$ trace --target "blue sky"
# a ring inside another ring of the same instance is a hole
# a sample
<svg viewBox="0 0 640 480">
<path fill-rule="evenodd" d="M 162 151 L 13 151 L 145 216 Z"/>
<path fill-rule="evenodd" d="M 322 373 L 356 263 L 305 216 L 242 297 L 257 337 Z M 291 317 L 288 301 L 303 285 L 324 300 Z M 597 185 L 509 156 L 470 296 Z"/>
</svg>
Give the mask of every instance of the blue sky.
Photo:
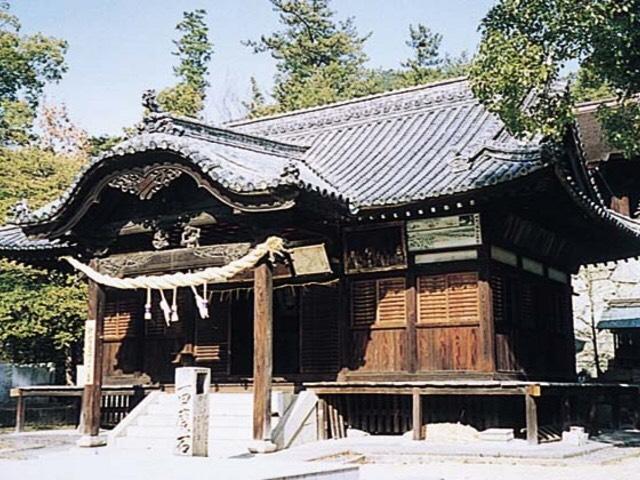
<svg viewBox="0 0 640 480">
<path fill-rule="evenodd" d="M 255 55 L 239 42 L 248 39 L 255 39 L 278 28 L 277 15 L 266 0 L 13 0 L 11 9 L 21 20 L 24 33 L 41 32 L 67 40 L 69 44 L 68 60 L 69 70 L 60 83 L 47 89 L 47 97 L 50 101 L 66 103 L 73 121 L 93 134 L 116 133 L 138 121 L 142 112 L 140 101 L 142 91 L 149 88 L 160 89 L 174 82 L 171 68 L 175 61 L 172 41 L 176 36 L 175 25 L 180 19 L 183 11 L 198 8 L 206 8 L 215 52 L 210 67 L 210 87 L 204 117 L 214 123 L 237 115 L 239 103 L 249 95 L 249 76 L 254 75 L 263 89 L 270 89 L 275 68 L 268 54 Z M 372 67 L 395 67 L 410 54 L 405 44 L 410 23 L 424 23 L 444 36 L 442 50 L 455 55 L 465 50 L 473 53 L 479 40 L 477 26 L 492 4 L 493 0 L 334 0 L 332 6 L 340 19 L 352 15 L 360 33 L 373 32 L 365 47 Z"/>
</svg>

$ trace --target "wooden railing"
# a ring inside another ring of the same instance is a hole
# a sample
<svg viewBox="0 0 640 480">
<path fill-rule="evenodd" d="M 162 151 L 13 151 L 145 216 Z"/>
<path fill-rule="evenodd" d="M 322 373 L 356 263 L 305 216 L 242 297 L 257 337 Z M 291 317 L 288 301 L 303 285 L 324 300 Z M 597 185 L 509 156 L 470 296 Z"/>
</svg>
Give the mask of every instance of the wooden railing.
<svg viewBox="0 0 640 480">
<path fill-rule="evenodd" d="M 124 418 L 144 397 L 148 393 L 159 388 L 155 386 L 129 385 L 104 385 L 102 389 L 101 414 L 101 427 L 112 428 Z M 26 415 L 26 399 L 30 397 L 69 397 L 81 398 L 83 393 L 83 386 L 47 386 L 34 386 L 18 387 L 11 389 L 10 396 L 16 398 L 16 416 L 15 431 L 20 432 L 24 431 Z"/>
</svg>

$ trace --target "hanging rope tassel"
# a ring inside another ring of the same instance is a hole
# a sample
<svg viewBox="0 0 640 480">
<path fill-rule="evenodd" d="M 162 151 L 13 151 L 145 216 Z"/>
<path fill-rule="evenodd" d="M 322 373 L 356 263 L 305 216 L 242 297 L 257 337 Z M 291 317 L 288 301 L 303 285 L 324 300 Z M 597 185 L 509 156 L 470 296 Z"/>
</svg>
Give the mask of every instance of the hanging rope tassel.
<svg viewBox="0 0 640 480">
<path fill-rule="evenodd" d="M 160 304 L 159 305 L 163 313 L 166 325 L 170 327 L 172 310 L 167 301 L 163 290 L 159 290 L 161 298 Z"/>
<path fill-rule="evenodd" d="M 173 300 L 171 310 L 171 321 L 174 322 L 178 322 L 179 320 L 178 310 L 177 305 L 177 296 L 178 298 L 177 288 L 173 288 Z"/>
<path fill-rule="evenodd" d="M 146 320 L 150 320 L 152 319 L 151 306 L 152 296 L 151 289 L 147 288 L 147 292 L 145 307 L 144 318 Z"/>
<path fill-rule="evenodd" d="M 204 296 L 200 296 L 197 291 L 196 287 L 192 286 L 191 287 L 199 314 L 202 319 L 205 319 L 209 318 L 208 305 L 206 298 L 206 283 L 204 289 Z"/>
</svg>

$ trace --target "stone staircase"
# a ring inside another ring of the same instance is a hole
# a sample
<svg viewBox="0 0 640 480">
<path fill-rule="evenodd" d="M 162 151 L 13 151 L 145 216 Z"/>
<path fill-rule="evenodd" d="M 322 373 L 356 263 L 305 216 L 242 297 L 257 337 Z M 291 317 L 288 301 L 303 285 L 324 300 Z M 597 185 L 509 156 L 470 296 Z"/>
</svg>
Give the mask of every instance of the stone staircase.
<svg viewBox="0 0 640 480">
<path fill-rule="evenodd" d="M 142 402 L 109 434 L 108 445 L 113 448 L 129 450 L 151 450 L 163 454 L 172 454 L 175 443 L 178 402 L 175 394 L 162 392 L 153 392 Z M 252 393 L 210 393 L 210 404 L 209 450 L 211 456 L 228 455 L 246 453 L 252 438 L 252 416 L 253 400 Z M 291 396 L 280 392 L 274 392 L 272 399 L 272 410 L 274 414 L 271 427 L 275 428 L 291 400 Z"/>
</svg>

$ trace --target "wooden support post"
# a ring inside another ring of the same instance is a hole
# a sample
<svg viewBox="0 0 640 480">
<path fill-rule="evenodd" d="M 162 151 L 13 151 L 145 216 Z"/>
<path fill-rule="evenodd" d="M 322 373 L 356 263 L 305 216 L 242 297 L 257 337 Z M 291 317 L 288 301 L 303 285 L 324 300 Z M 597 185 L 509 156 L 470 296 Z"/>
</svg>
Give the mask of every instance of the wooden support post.
<svg viewBox="0 0 640 480">
<path fill-rule="evenodd" d="M 105 296 L 105 289 L 94 281 L 89 280 L 88 291 L 88 318 L 85 323 L 84 366 L 86 376 L 85 381 L 82 400 L 82 433 L 85 438 L 80 441 L 80 446 L 96 446 L 104 443 L 96 440 L 98 436 L 100 427 L 101 410 L 103 357 L 103 339 Z M 93 269 L 97 269 L 97 260 L 92 260 L 90 265 Z M 85 437 L 94 437 L 93 441 Z"/>
<path fill-rule="evenodd" d="M 416 325 L 417 321 L 417 307 L 416 284 L 416 279 L 415 275 L 411 274 L 408 279 L 405 295 L 406 299 L 406 317 L 407 321 L 406 328 L 406 357 L 405 361 L 406 365 L 406 370 L 411 373 L 416 373 L 418 362 L 417 339 Z"/>
<path fill-rule="evenodd" d="M 571 396 L 565 395 L 560 398 L 561 404 L 561 413 L 562 431 L 568 431 L 572 423 L 572 415 L 571 400 Z"/>
<path fill-rule="evenodd" d="M 479 363 L 480 369 L 485 372 L 496 372 L 495 345 L 495 328 L 494 324 L 492 290 L 488 279 L 489 277 L 488 269 L 485 268 L 483 274 L 487 277 L 478 281 L 480 308 L 480 323 L 479 327 L 480 337 L 480 359 Z"/>
<path fill-rule="evenodd" d="M 318 429 L 317 434 L 318 440 L 324 440 L 328 439 L 326 414 L 327 410 L 326 402 L 324 399 L 320 398 L 317 403 L 317 427 Z"/>
<path fill-rule="evenodd" d="M 419 389 L 414 388 L 412 392 L 412 406 L 413 440 L 425 440 L 425 430 L 422 408 L 422 397 Z"/>
<path fill-rule="evenodd" d="M 640 389 L 633 392 L 631 397 L 632 413 L 632 417 L 633 427 L 636 429 L 640 429 Z"/>
<path fill-rule="evenodd" d="M 619 429 L 621 425 L 621 419 L 620 415 L 621 409 L 620 399 L 620 395 L 618 392 L 614 392 L 613 395 L 611 409 L 612 407 L 612 429 Z"/>
<path fill-rule="evenodd" d="M 540 394 L 540 387 L 536 385 L 528 387 L 525 396 L 525 406 L 526 426 L 527 442 L 532 445 L 536 445 L 539 443 L 538 436 L 538 422 L 537 401 L 536 401 Z"/>
<path fill-rule="evenodd" d="M 272 339 L 273 333 L 273 311 L 272 307 L 273 295 L 272 266 L 266 261 L 257 266 L 254 271 L 254 370 L 253 383 L 254 393 L 253 416 L 253 440 L 270 440 L 271 428 L 271 396 L 273 365 L 273 343 Z"/>
<path fill-rule="evenodd" d="M 26 407 L 25 402 L 25 398 L 20 390 L 18 390 L 17 400 L 16 407 L 16 417 L 15 432 L 19 433 L 24 431 L 25 419 L 25 409 Z"/>
</svg>

